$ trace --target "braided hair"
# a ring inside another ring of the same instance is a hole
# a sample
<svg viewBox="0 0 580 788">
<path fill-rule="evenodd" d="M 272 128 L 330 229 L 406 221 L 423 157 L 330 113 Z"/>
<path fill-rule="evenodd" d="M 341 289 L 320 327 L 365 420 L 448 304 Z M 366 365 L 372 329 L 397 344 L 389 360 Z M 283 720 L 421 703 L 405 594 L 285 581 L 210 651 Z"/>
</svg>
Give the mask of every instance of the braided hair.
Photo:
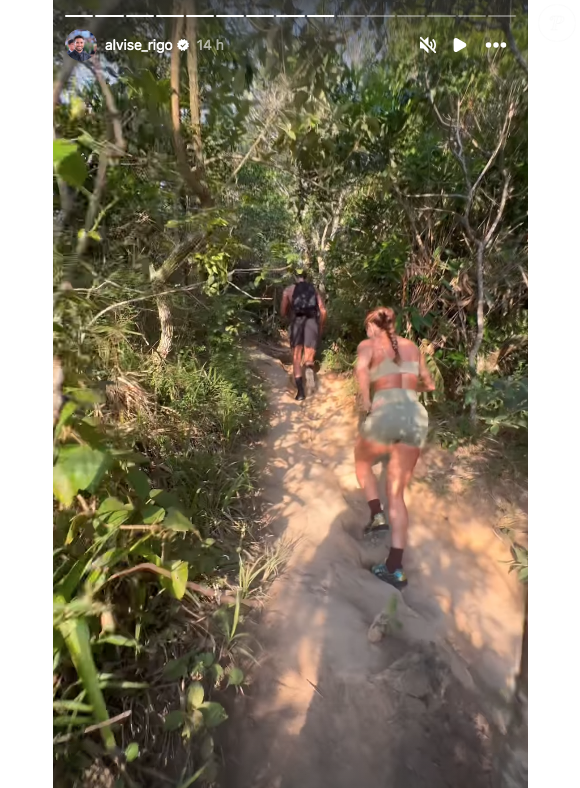
<svg viewBox="0 0 580 788">
<path fill-rule="evenodd" d="M 365 320 L 365 329 L 371 322 L 387 334 L 394 352 L 394 360 L 396 364 L 400 364 L 401 359 L 398 347 L 398 343 L 395 331 L 395 314 L 393 309 L 389 307 L 379 307 L 368 314 Z"/>
</svg>

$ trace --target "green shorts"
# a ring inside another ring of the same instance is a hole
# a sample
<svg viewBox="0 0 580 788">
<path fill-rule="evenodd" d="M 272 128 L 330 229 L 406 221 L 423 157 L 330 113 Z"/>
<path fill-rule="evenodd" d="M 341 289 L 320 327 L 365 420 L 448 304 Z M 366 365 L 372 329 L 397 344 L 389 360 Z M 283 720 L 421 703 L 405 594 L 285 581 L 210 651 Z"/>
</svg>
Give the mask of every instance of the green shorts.
<svg viewBox="0 0 580 788">
<path fill-rule="evenodd" d="M 428 415 L 426 409 L 419 401 L 416 391 L 405 389 L 387 389 L 377 391 L 373 398 L 371 412 L 360 428 L 360 433 L 363 438 L 384 445 L 389 445 L 401 443 L 422 449 L 426 441 L 428 429 Z"/>
</svg>

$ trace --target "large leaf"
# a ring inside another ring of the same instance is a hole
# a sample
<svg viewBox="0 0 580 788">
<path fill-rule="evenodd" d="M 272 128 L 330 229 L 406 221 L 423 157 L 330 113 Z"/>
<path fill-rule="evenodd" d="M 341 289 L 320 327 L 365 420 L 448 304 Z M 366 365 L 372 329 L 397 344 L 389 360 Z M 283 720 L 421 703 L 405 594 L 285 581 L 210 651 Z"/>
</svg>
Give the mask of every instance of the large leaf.
<svg viewBox="0 0 580 788">
<path fill-rule="evenodd" d="M 203 686 L 200 682 L 196 681 L 189 686 L 187 693 L 187 707 L 189 711 L 191 711 L 200 707 L 204 701 L 204 690 Z"/>
<path fill-rule="evenodd" d="M 205 724 L 207 728 L 215 727 L 224 722 L 228 717 L 223 707 L 219 703 L 213 702 L 205 702 L 199 707 L 203 715 Z"/>
<path fill-rule="evenodd" d="M 171 578 L 161 578 L 162 585 L 169 590 L 176 599 L 180 600 L 184 596 L 188 577 L 188 564 L 184 561 L 174 561 L 171 567 Z"/>
<path fill-rule="evenodd" d="M 228 672 L 228 686 L 237 686 L 241 685 L 244 679 L 244 675 L 241 669 L 237 667 L 231 667 Z"/>
<path fill-rule="evenodd" d="M 65 139 L 55 139 L 53 142 L 53 163 L 57 165 L 66 158 L 77 151 L 77 146 L 75 142 Z"/>
<path fill-rule="evenodd" d="M 183 726 L 187 719 L 186 715 L 183 711 L 179 710 L 175 710 L 167 714 L 164 720 L 164 731 L 169 732 L 175 731 L 179 729 Z"/>
<path fill-rule="evenodd" d="M 111 458 L 108 453 L 85 446 L 65 446 L 60 449 L 56 465 L 53 470 L 53 491 L 56 498 L 66 506 L 70 506 L 75 496 L 80 490 L 95 491 L 111 464 Z"/>
<path fill-rule="evenodd" d="M 163 667 L 163 677 L 169 680 L 176 680 L 183 677 L 187 674 L 190 658 L 189 654 L 182 657 L 170 661 Z"/>
<path fill-rule="evenodd" d="M 141 500 L 145 502 L 150 496 L 150 489 L 149 480 L 146 474 L 138 468 L 130 468 L 127 474 L 127 476 L 129 483 L 139 498 Z"/>
<path fill-rule="evenodd" d="M 127 521 L 133 510 L 133 507 L 124 503 L 115 497 L 109 497 L 104 500 L 97 511 L 97 515 L 101 521 L 110 526 L 117 526 Z"/>
<path fill-rule="evenodd" d="M 125 750 L 125 756 L 128 763 L 133 761 L 139 757 L 139 745 L 135 742 L 130 743 Z"/>
<path fill-rule="evenodd" d="M 157 524 L 163 521 L 165 514 L 165 510 L 158 506 L 152 504 L 148 504 L 143 507 L 141 511 L 143 522 L 145 524 Z"/>
<path fill-rule="evenodd" d="M 168 511 L 163 523 L 164 527 L 176 531 L 196 531 L 190 520 L 181 512 L 177 508 L 171 507 Z"/>
<path fill-rule="evenodd" d="M 56 168 L 58 175 L 67 183 L 72 186 L 79 188 L 84 185 L 88 172 L 84 158 L 79 153 L 75 151 L 60 162 Z"/>
</svg>

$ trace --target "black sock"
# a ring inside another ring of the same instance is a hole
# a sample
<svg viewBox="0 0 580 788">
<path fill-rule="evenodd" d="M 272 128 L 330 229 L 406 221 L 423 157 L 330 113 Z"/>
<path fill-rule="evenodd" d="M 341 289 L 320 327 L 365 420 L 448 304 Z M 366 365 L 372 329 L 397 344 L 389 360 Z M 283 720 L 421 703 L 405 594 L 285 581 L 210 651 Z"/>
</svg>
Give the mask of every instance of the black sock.
<svg viewBox="0 0 580 788">
<path fill-rule="evenodd" d="M 379 499 L 374 499 L 369 501 L 368 500 L 368 504 L 370 509 L 371 517 L 373 517 L 378 514 L 382 512 L 382 507 L 381 503 Z"/>
<path fill-rule="evenodd" d="M 297 389 L 297 391 L 300 396 L 304 396 L 304 393 L 303 380 L 301 376 L 299 377 L 295 377 L 295 382 Z"/>
<path fill-rule="evenodd" d="M 386 563 L 386 568 L 389 573 L 394 573 L 397 569 L 402 569 L 402 565 L 403 549 L 395 548 L 391 547 L 389 553 Z"/>
</svg>

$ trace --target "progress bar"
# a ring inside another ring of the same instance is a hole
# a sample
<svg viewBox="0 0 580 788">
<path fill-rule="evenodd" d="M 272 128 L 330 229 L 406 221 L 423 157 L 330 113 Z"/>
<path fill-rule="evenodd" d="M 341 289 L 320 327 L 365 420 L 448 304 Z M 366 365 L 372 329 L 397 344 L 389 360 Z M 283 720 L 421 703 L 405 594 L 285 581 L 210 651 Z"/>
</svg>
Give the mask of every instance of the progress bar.
<svg viewBox="0 0 580 788">
<path fill-rule="evenodd" d="M 201 15 L 175 14 L 93 14 L 66 14 L 65 18 L 169 18 L 266 18 L 289 19 L 350 18 L 417 18 L 421 19 L 436 18 L 451 18 L 455 19 L 478 18 L 515 18 L 512 14 L 432 14 L 417 14 L 413 15 L 399 14 L 369 14 L 365 15 L 347 14 L 295 14 L 291 15 L 283 14 L 205 14 Z"/>
</svg>

